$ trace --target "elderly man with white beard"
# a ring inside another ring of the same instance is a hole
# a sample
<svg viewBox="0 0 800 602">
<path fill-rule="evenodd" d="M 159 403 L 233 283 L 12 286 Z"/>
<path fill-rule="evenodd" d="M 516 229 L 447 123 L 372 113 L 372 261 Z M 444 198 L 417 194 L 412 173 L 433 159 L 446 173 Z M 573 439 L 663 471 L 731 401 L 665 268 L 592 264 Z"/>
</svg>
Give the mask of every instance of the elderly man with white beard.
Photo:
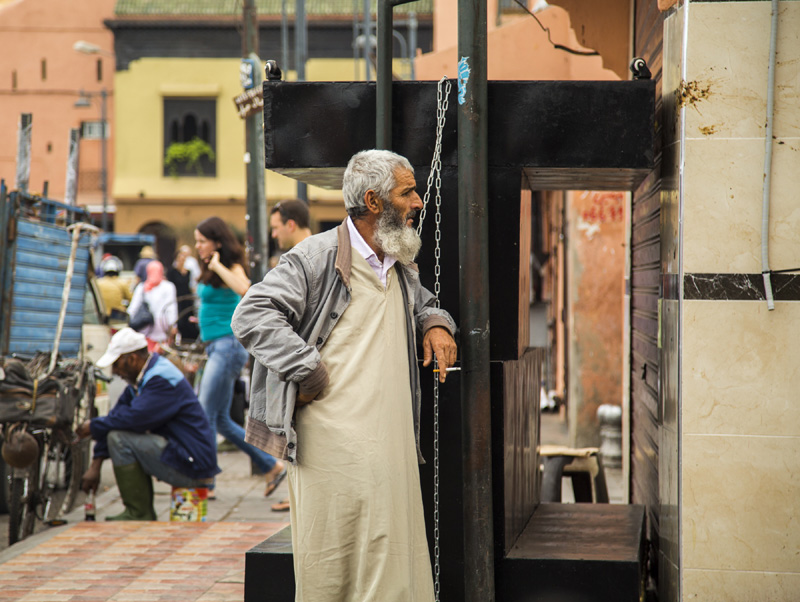
<svg viewBox="0 0 800 602">
<path fill-rule="evenodd" d="M 433 295 L 420 285 L 417 267 L 413 261 L 422 243 L 411 224 L 421 206 L 411 165 L 404 157 L 388 151 L 368 150 L 353 155 L 343 176 L 343 194 L 348 217 L 337 229 L 307 238 L 282 256 L 280 263 L 248 291 L 235 312 L 232 325 L 234 333 L 255 358 L 247 441 L 289 462 L 289 496 L 297 602 L 383 602 L 387 601 L 430 602 L 435 599 L 417 466 L 422 460 L 419 449 L 420 391 L 416 338 L 422 337 L 423 365 L 428 366 L 436 355 L 441 382 L 456 359 L 455 324 L 448 313 L 435 307 Z"/>
</svg>

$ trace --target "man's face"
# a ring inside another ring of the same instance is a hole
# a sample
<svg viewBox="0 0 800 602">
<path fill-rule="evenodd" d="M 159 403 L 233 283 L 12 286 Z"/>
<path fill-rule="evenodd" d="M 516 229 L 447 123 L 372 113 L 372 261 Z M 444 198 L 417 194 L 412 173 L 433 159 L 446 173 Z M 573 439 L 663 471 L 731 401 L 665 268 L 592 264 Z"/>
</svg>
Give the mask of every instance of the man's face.
<svg viewBox="0 0 800 602">
<path fill-rule="evenodd" d="M 412 227 L 414 218 L 423 205 L 421 199 L 416 191 L 416 182 L 413 174 L 409 169 L 398 168 L 395 172 L 395 178 L 396 184 L 390 194 L 390 202 L 393 208 L 406 226 Z M 390 210 L 388 207 L 384 207 L 384 211 Z"/>
<path fill-rule="evenodd" d="M 402 264 L 406 265 L 413 261 L 421 245 L 421 241 L 413 226 L 413 220 L 418 210 L 422 209 L 422 202 L 415 188 L 415 181 L 412 171 L 405 169 L 398 169 L 395 173 L 396 183 L 390 194 L 390 200 L 383 202 L 383 209 L 378 218 L 374 236 L 376 242 L 385 253 L 394 257 Z"/>
<path fill-rule="evenodd" d="M 276 240 L 280 249 L 284 251 L 290 249 L 293 245 L 293 227 L 294 221 L 289 219 L 287 223 L 283 222 L 279 210 L 271 214 L 270 219 L 271 237 Z"/>
<path fill-rule="evenodd" d="M 130 384 L 134 384 L 140 370 L 136 361 L 135 355 L 131 353 L 123 354 L 112 364 L 112 374 L 118 376 Z"/>
</svg>

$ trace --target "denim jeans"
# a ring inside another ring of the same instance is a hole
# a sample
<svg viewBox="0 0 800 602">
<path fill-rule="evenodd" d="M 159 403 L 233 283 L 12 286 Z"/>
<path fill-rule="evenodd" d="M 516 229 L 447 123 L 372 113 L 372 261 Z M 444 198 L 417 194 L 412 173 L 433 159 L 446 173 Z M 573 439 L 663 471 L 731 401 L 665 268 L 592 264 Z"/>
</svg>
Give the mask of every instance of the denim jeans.
<svg viewBox="0 0 800 602">
<path fill-rule="evenodd" d="M 177 487 L 193 487 L 208 486 L 214 479 L 193 479 L 162 462 L 160 458 L 167 444 L 167 440 L 162 436 L 152 433 L 136 433 L 131 431 L 113 430 L 108 433 L 107 442 L 110 456 L 115 466 L 124 466 L 138 462 L 146 473 L 161 481 Z"/>
<path fill-rule="evenodd" d="M 274 457 L 244 441 L 245 430 L 230 418 L 231 405 L 233 396 L 234 384 L 247 360 L 247 352 L 232 334 L 214 340 L 207 344 L 206 349 L 208 358 L 203 371 L 198 396 L 201 404 L 208 418 L 213 432 L 217 432 L 250 456 L 258 469 L 263 472 L 268 472 L 274 468 L 276 461 Z"/>
</svg>

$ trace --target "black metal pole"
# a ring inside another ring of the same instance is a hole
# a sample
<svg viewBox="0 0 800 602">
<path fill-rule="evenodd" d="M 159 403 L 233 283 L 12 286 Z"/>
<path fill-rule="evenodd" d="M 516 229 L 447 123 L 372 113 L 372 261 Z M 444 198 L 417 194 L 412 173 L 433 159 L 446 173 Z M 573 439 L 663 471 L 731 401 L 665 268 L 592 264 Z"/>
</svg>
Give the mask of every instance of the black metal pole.
<svg viewBox="0 0 800 602">
<path fill-rule="evenodd" d="M 260 111 L 245 119 L 245 138 L 247 157 L 246 169 L 247 195 L 246 199 L 248 250 L 251 282 L 258 282 L 264 278 L 267 250 L 265 206 L 266 199 L 264 170 L 265 166 L 263 128 L 263 115 Z M 252 76 L 255 89 L 259 89 L 262 84 L 260 59 L 258 57 L 258 27 L 255 0 L 245 0 L 243 8 L 243 30 L 242 53 L 245 58 L 253 59 L 256 63 Z"/>
<path fill-rule="evenodd" d="M 305 4 L 305 0 L 296 0 L 295 9 L 295 51 L 296 73 L 296 81 L 306 81 L 306 64 L 308 57 L 307 26 L 307 17 Z M 297 183 L 297 197 L 308 204 L 308 188 L 307 184 L 298 180 Z"/>
<path fill-rule="evenodd" d="M 495 598 L 491 453 L 489 279 L 488 242 L 487 70 L 487 0 L 458 0 L 458 166 L 460 293 L 460 318 L 462 366 L 461 380 L 463 491 L 465 601 L 470 602 L 492 602 Z"/>
<path fill-rule="evenodd" d="M 393 42 L 393 7 L 413 0 L 378 0 L 377 29 L 377 52 L 376 99 L 376 148 L 390 150 L 392 145 L 392 67 L 391 69 Z"/>
</svg>

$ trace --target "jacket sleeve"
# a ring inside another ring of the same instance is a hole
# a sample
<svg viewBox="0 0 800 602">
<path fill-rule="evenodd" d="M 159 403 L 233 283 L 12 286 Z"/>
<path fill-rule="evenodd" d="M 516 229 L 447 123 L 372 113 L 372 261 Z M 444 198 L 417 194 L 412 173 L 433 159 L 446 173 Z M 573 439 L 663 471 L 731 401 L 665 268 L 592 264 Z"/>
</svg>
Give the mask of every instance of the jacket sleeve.
<svg viewBox="0 0 800 602">
<path fill-rule="evenodd" d="M 142 303 L 143 288 L 140 282 L 135 288 L 132 295 L 128 308 L 127 312 L 131 318 L 135 315 Z"/>
<path fill-rule="evenodd" d="M 283 255 L 278 265 L 267 273 L 262 281 L 250 287 L 234 312 L 231 324 L 233 332 L 247 350 L 257 361 L 284 381 L 302 382 L 320 366 L 321 358 L 316 346 L 308 344 L 296 333 L 309 305 L 309 300 L 320 294 L 315 288 L 315 279 L 311 265 L 304 254 L 296 249 Z"/>
<path fill-rule="evenodd" d="M 175 388 L 165 379 L 159 376 L 152 376 L 141 389 L 138 395 L 129 397 L 129 403 L 122 403 L 129 390 L 121 397 L 119 401 L 107 416 L 92 419 L 90 426 L 92 437 L 97 440 L 104 439 L 111 430 L 124 430 L 139 433 L 156 430 L 171 420 L 180 406 L 173 402 L 175 395 Z"/>
<path fill-rule="evenodd" d="M 164 329 L 168 334 L 171 327 L 177 323 L 178 317 L 177 296 L 177 292 L 174 283 L 167 281 L 165 281 L 168 285 L 169 292 L 168 297 L 169 300 L 165 306 L 164 311 L 165 327 Z"/>
<path fill-rule="evenodd" d="M 415 318 L 417 325 L 417 331 L 423 335 L 428 330 L 434 327 L 442 327 L 448 330 L 455 339 L 457 326 L 448 312 L 439 308 L 435 308 L 435 296 L 426 288 L 419 284 L 414 292 L 415 296 Z"/>
</svg>

